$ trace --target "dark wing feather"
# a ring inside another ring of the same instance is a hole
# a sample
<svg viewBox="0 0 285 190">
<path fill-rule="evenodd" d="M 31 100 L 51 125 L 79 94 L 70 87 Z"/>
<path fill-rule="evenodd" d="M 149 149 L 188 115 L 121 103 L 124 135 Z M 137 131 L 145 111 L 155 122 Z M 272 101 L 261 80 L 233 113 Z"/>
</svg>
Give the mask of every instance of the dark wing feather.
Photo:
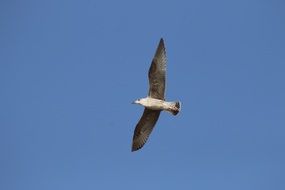
<svg viewBox="0 0 285 190">
<path fill-rule="evenodd" d="M 149 96 L 153 98 L 160 99 L 164 100 L 165 87 L 166 69 L 166 53 L 163 39 L 161 38 L 155 54 L 150 67 L 148 75 L 149 79 Z"/>
<path fill-rule="evenodd" d="M 133 137 L 132 151 L 134 151 L 138 150 L 143 147 L 146 142 L 156 123 L 159 117 L 160 113 L 160 111 L 154 110 L 152 110 L 145 108 L 144 112 L 141 118 L 136 126 Z"/>
</svg>

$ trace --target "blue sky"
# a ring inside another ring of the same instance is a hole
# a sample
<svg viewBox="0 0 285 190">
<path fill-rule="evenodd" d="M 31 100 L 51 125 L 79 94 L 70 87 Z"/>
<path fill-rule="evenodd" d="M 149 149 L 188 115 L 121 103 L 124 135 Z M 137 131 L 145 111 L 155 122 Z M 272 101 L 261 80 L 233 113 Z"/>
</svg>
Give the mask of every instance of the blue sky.
<svg viewBox="0 0 285 190">
<path fill-rule="evenodd" d="M 285 84 L 285 1 L 250 0 L 232 1 L 221 0 L 167 1 L 63 1 L 59 0 L 43 1 L 28 1 L 1 1 L 0 8 L 0 189 L 10 190 L 115 189 L 216 189 L 220 190 L 285 189 L 285 162 Z M 153 54 L 161 37 L 165 39 L 168 57 L 167 100 L 178 100 L 182 101 L 182 112 L 175 117 L 167 113 L 162 114 L 148 142 L 143 149 L 137 152 L 131 152 L 131 142 L 134 128 L 143 111 L 142 107 L 130 104 L 134 100 L 147 95 L 148 85 L 147 74 Z"/>
</svg>

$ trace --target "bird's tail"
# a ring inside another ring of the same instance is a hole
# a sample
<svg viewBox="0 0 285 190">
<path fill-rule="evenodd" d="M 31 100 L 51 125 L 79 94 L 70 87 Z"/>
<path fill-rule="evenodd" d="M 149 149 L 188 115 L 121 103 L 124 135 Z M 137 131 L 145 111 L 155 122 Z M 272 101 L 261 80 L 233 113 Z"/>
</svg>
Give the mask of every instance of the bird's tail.
<svg viewBox="0 0 285 190">
<path fill-rule="evenodd" d="M 181 108 L 181 102 L 177 101 L 178 102 L 170 102 L 170 107 L 168 111 L 172 113 L 174 115 L 176 115 L 180 112 Z"/>
</svg>

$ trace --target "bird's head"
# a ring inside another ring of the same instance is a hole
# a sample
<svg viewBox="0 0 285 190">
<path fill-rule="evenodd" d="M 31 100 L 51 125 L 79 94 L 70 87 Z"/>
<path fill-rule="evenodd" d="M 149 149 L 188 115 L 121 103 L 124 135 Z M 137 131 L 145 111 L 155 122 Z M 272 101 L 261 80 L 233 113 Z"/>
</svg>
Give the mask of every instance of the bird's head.
<svg viewBox="0 0 285 190">
<path fill-rule="evenodd" d="M 138 99 L 132 102 L 134 104 L 141 104 L 142 103 L 142 99 Z"/>
</svg>

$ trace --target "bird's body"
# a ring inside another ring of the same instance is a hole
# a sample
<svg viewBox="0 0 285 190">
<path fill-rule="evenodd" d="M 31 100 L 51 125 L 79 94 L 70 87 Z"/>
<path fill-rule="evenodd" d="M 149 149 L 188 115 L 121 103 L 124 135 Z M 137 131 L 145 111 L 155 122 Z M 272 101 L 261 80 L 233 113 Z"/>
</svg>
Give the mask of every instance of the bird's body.
<svg viewBox="0 0 285 190">
<path fill-rule="evenodd" d="M 166 67 L 166 53 L 163 39 L 161 39 L 158 46 L 150 67 L 148 75 L 149 79 L 149 92 L 147 97 L 136 100 L 134 103 L 139 104 L 145 107 L 144 112 L 135 129 L 133 138 L 132 151 L 135 151 L 143 147 L 146 142 L 156 123 L 159 117 L 161 111 L 165 110 L 175 115 L 179 113 L 181 105 L 179 101 L 175 102 L 171 102 L 165 101 L 165 89 Z"/>
<path fill-rule="evenodd" d="M 161 111 L 164 110 L 170 112 L 174 115 L 175 115 L 179 112 L 180 104 L 179 102 L 169 102 L 159 99 L 148 97 L 144 98 L 142 98 L 138 100 L 135 101 L 135 103 L 140 104 L 146 108 L 153 110 L 157 110 Z"/>
</svg>

